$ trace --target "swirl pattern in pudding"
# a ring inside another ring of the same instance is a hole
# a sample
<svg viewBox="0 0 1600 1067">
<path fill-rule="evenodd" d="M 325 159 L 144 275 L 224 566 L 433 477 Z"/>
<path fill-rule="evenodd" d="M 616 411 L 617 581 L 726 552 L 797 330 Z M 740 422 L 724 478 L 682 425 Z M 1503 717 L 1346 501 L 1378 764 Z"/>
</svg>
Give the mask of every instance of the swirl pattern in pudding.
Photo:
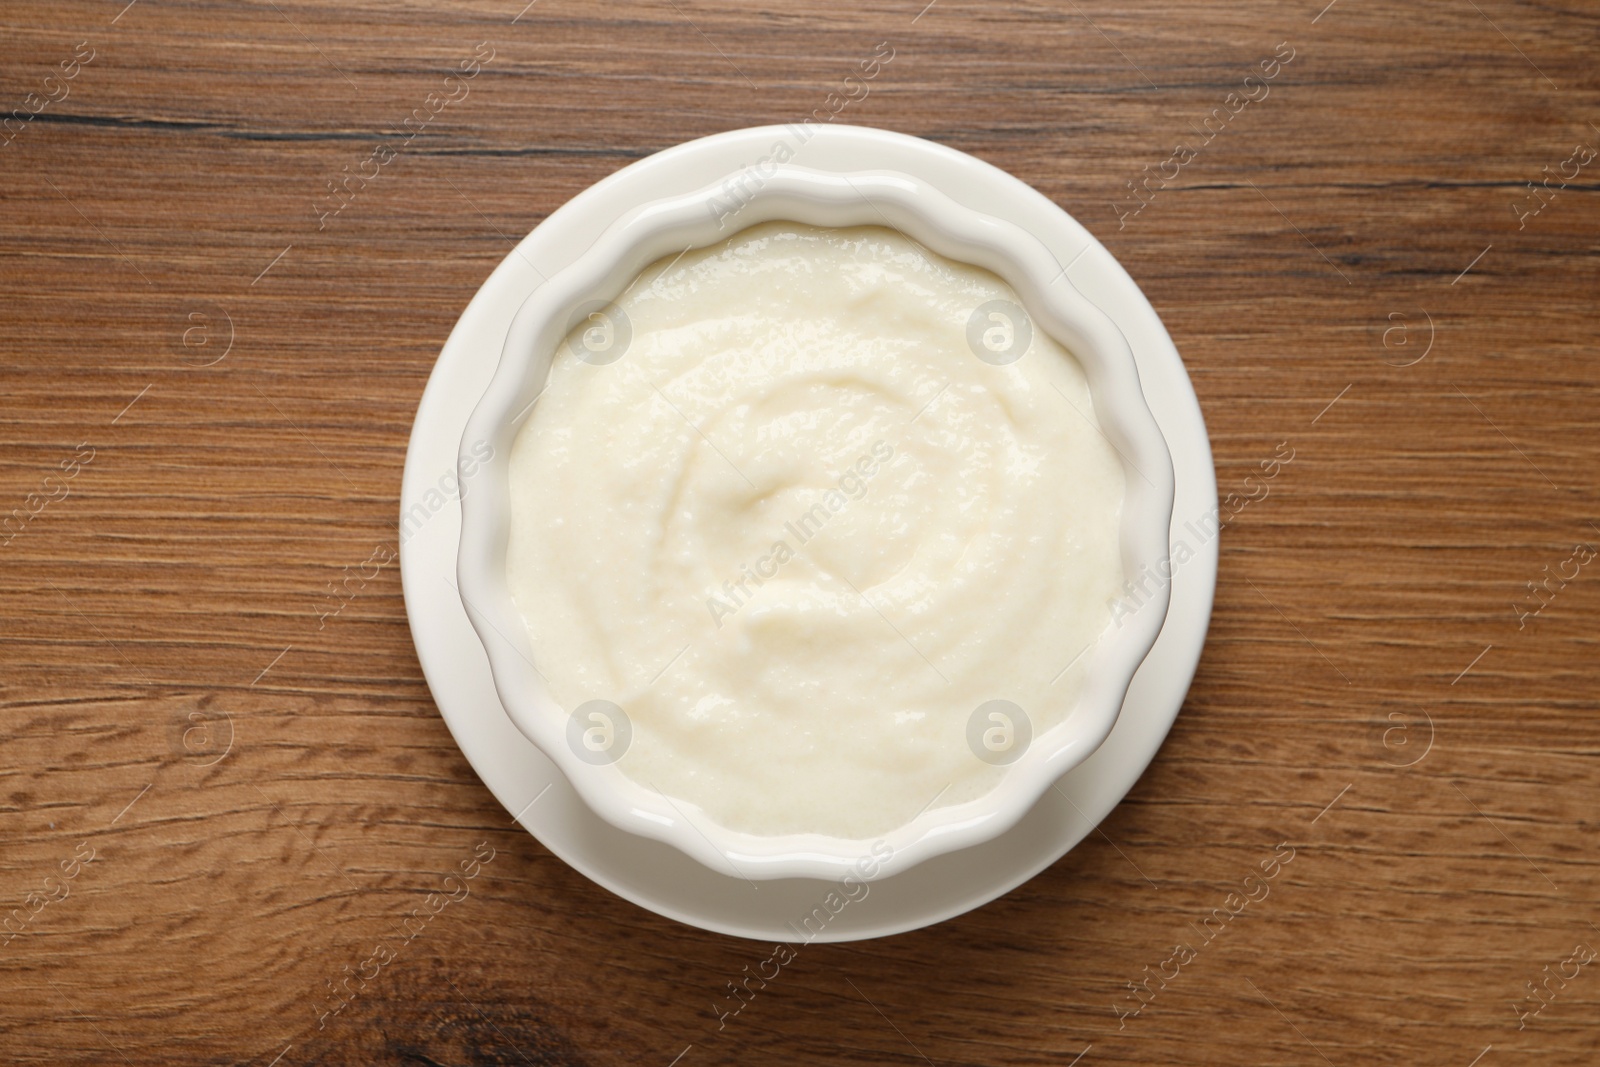
<svg viewBox="0 0 1600 1067">
<path fill-rule="evenodd" d="M 1082 366 L 1022 313 L 1014 291 L 990 271 L 945 259 L 889 228 L 821 229 L 779 221 L 655 264 L 556 351 L 546 388 L 517 435 L 510 460 L 512 520 L 507 572 L 542 678 L 568 712 L 596 699 L 623 709 L 631 732 L 619 769 L 734 831 L 869 838 L 904 824 L 926 807 L 971 801 L 994 787 L 1008 762 L 983 749 L 994 736 L 978 710 L 998 699 L 1025 716 L 1020 744 L 1062 721 L 1074 709 L 1090 648 L 1106 628 L 1123 576 L 1119 546 L 1124 468 L 1099 428 Z"/>
</svg>

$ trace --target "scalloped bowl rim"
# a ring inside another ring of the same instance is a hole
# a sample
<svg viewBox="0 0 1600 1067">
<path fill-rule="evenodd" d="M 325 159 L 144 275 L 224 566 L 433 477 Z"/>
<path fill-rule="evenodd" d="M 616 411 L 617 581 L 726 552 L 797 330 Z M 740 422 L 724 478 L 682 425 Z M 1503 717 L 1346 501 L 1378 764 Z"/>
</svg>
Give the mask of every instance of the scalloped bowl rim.
<svg viewBox="0 0 1600 1067">
<path fill-rule="evenodd" d="M 551 698 L 533 662 L 531 643 L 505 576 L 510 524 L 509 457 L 519 423 L 543 388 L 552 356 L 580 306 L 615 299 L 642 270 L 665 255 L 715 243 L 762 221 L 787 221 L 826 227 L 886 224 L 947 258 L 987 268 L 1012 286 L 1031 319 L 1065 347 L 1084 368 L 1101 430 L 1121 454 L 1125 486 L 1119 539 L 1125 576 L 1162 572 L 1167 566 L 1174 486 L 1171 456 L 1142 392 L 1131 348 L 1116 324 L 1073 286 L 1064 268 L 1039 240 L 1017 226 L 964 207 L 917 177 L 892 171 L 822 172 L 782 163 L 746 168 L 696 192 L 642 204 L 613 223 L 581 257 L 534 289 L 513 318 L 494 377 L 468 421 L 460 449 L 461 535 L 457 574 L 463 607 L 487 654 L 495 686 L 510 720 L 559 767 L 588 806 L 617 828 L 670 844 L 714 870 L 743 878 L 873 879 L 881 874 L 863 861 L 875 844 L 888 845 L 896 873 L 931 857 L 991 839 L 1013 826 L 1052 784 L 1097 749 L 1115 724 L 1130 681 L 1159 634 L 1167 613 L 1170 583 L 1159 579 L 1153 592 L 1115 628 L 1108 625 L 1088 659 L 1086 678 L 1076 707 L 1057 725 L 1040 733 L 989 793 L 968 802 L 927 809 L 908 823 L 870 839 L 849 839 L 813 833 L 760 836 L 727 829 L 687 802 L 675 801 L 627 776 L 617 764 L 587 764 L 566 745 L 567 713 Z"/>
</svg>

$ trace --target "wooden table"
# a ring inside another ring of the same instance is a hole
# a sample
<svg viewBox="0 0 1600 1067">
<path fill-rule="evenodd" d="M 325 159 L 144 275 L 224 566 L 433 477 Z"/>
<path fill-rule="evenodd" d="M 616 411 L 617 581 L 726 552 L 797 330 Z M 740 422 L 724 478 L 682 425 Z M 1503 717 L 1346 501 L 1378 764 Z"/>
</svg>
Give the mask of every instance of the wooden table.
<svg viewBox="0 0 1600 1067">
<path fill-rule="evenodd" d="M 0 681 L 0 1060 L 52 1064 L 1212 1064 L 1593 1064 L 1600 1055 L 1600 893 L 1596 625 L 1600 622 L 1593 303 L 1600 291 L 1598 15 L 1593 3 L 1110 3 L 833 2 L 764 9 L 707 0 L 228 5 L 71 0 L 4 11 L 0 109 L 0 367 L 3 371 Z M 1187 704 L 1153 767 L 1095 835 L 1028 885 L 971 915 L 887 941 L 809 948 L 720 1033 L 712 1004 L 770 948 L 684 928 L 608 895 L 514 828 L 451 742 L 415 662 L 393 557 L 400 472 L 414 407 L 448 329 L 508 246 L 576 192 L 633 160 L 694 136 L 829 113 L 946 142 L 1028 180 L 1096 232 L 1148 293 L 1187 361 L 1207 417 L 1223 492 L 1254 496 L 1225 528 L 1213 629 Z M 465 863 L 477 877 L 392 959 L 377 947 Z M 1282 447 L 1295 458 L 1268 482 L 1244 480 Z M 886 41 L 894 58 L 848 84 Z M 329 592 L 359 571 L 358 596 Z"/>
</svg>

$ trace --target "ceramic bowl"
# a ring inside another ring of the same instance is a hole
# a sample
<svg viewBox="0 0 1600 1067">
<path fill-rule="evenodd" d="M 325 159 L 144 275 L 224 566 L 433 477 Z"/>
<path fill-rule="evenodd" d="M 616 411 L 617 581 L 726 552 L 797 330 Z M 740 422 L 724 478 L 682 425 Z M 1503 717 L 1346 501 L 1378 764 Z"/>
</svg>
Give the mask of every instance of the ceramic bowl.
<svg viewBox="0 0 1600 1067">
<path fill-rule="evenodd" d="M 512 320 L 497 371 L 467 424 L 460 451 L 462 523 L 457 575 L 463 604 L 487 654 L 496 690 L 514 724 L 554 762 L 594 812 L 620 829 L 668 843 L 716 870 L 746 878 L 872 879 L 878 864 L 862 862 L 868 855 L 892 855 L 895 873 L 930 857 L 986 841 L 1011 827 L 1058 778 L 1092 754 L 1115 725 L 1131 679 L 1161 630 L 1168 606 L 1168 536 L 1174 496 L 1172 458 L 1142 393 L 1132 351 L 1116 325 L 1070 283 L 1065 269 L 1037 239 L 1013 224 L 965 208 L 913 175 L 881 171 L 848 174 L 814 171 L 765 159 L 697 192 L 651 202 L 621 217 L 579 258 L 537 288 Z M 508 471 L 512 445 L 522 419 L 545 385 L 552 356 L 586 311 L 615 299 L 649 264 L 687 248 L 717 244 L 742 228 L 776 219 L 823 227 L 892 226 L 942 256 L 991 270 L 1013 287 L 1032 321 L 1064 346 L 1083 364 L 1101 429 L 1122 458 L 1126 480 L 1119 542 L 1125 572 L 1141 581 L 1137 609 L 1121 613 L 1085 658 L 1086 676 L 1077 707 L 1058 725 L 1039 734 L 988 794 L 970 802 L 933 808 L 871 842 L 804 833 L 761 837 L 727 829 L 693 806 L 667 797 L 628 777 L 615 762 L 591 763 L 569 741 L 570 711 L 554 702 L 538 671 L 525 624 L 506 581 L 511 509 Z"/>
</svg>

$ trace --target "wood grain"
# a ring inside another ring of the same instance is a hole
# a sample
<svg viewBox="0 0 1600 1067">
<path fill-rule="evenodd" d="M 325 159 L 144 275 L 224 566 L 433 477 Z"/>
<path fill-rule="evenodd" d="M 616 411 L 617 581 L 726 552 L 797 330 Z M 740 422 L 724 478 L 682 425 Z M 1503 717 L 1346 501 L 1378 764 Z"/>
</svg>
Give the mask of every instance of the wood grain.
<svg viewBox="0 0 1600 1067">
<path fill-rule="evenodd" d="M 1584 568 L 1519 628 L 1533 582 L 1599 538 L 1594 301 L 1600 288 L 1596 165 L 1530 202 L 1529 187 L 1600 136 L 1600 8 L 1571 1 L 1135 3 L 815 2 L 771 9 L 724 2 L 190 3 L 67 0 L 0 12 L 0 114 L 39 112 L 0 133 L 0 512 L 14 517 L 0 537 L 0 905 L 25 919 L 0 936 L 0 1059 L 47 1064 L 1237 1064 L 1593 1064 L 1599 1044 L 1600 971 L 1566 960 L 1599 941 L 1600 565 Z M 416 665 L 393 564 L 329 619 L 328 584 L 393 542 L 406 433 L 431 365 L 460 310 L 511 243 L 575 193 L 636 158 L 714 131 L 811 115 L 882 40 L 896 55 L 838 120 L 900 129 L 973 153 L 1029 181 L 1095 231 L 1148 293 L 1189 363 L 1228 493 L 1285 441 L 1296 458 L 1224 531 L 1215 618 L 1198 676 L 1172 736 L 1133 793 L 1079 849 L 1001 901 L 929 930 L 866 944 L 809 948 L 721 1032 L 711 1005 L 768 948 L 679 927 L 596 889 L 508 822 L 451 742 Z M 482 41 L 495 57 L 342 212 L 318 228 L 328 182 L 361 165 Z M 1284 43 L 1295 57 L 1130 219 L 1128 184 L 1156 171 Z M 329 988 L 368 962 L 447 875 L 492 853 L 454 901 L 330 1019 Z M 1259 899 L 1206 941 L 1200 927 L 1284 841 L 1295 851 Z"/>
</svg>

